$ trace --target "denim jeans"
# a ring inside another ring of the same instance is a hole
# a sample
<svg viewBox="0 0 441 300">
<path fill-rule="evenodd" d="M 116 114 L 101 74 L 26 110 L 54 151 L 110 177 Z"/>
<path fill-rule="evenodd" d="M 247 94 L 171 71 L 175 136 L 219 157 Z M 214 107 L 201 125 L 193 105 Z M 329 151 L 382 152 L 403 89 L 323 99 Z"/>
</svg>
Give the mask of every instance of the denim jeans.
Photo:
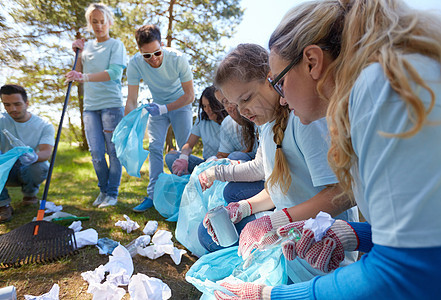
<svg viewBox="0 0 441 300">
<path fill-rule="evenodd" d="M 247 199 L 259 193 L 264 187 L 264 181 L 259 181 L 257 182 L 231 182 L 226 185 L 224 191 L 224 197 L 227 203 L 236 202 L 241 201 L 239 200 Z M 225 248 L 221 246 L 216 244 L 208 233 L 206 229 L 201 222 L 198 229 L 198 237 L 201 244 L 207 251 L 212 252 Z M 245 218 L 235 225 L 238 235 L 242 231 L 246 224 L 256 219 L 257 218 L 253 215 Z M 238 241 L 237 243 L 233 245 L 238 245 Z"/>
<path fill-rule="evenodd" d="M 154 193 L 154 187 L 160 173 L 163 173 L 163 154 L 166 135 L 169 126 L 171 123 L 179 150 L 186 143 L 190 135 L 193 121 L 192 118 L 192 114 L 191 104 L 189 104 L 176 110 L 170 111 L 165 114 L 157 116 L 150 116 L 148 122 L 149 146 L 149 183 L 147 189 L 147 193 L 150 198 L 153 199 Z"/>
<path fill-rule="evenodd" d="M 113 197 L 117 197 L 122 173 L 122 166 L 116 155 L 115 144 L 111 141 L 114 130 L 123 117 L 124 113 L 123 107 L 119 107 L 115 108 L 110 108 L 94 111 L 83 111 L 83 118 L 87 140 L 92 158 L 93 165 L 98 179 L 98 186 L 101 192 Z M 109 157 L 109 166 L 107 163 L 105 156 L 106 151 Z"/>
<path fill-rule="evenodd" d="M 255 153 L 253 152 L 246 152 L 237 151 L 230 153 L 228 156 L 228 158 L 232 160 L 236 160 L 249 161 L 255 158 Z"/>
<path fill-rule="evenodd" d="M 27 166 L 22 165 L 18 159 L 10 171 L 6 184 L 0 195 L 0 207 L 7 205 L 11 202 L 6 186 L 16 187 L 19 186 L 22 188 L 23 195 L 29 197 L 36 196 L 39 190 L 40 185 L 47 177 L 49 167 L 49 163 L 46 161 L 42 162 L 38 162 Z"/>
<path fill-rule="evenodd" d="M 174 161 L 178 159 L 181 153 L 180 151 L 172 151 L 165 155 L 165 161 L 171 173 L 172 172 L 172 166 L 174 162 Z M 190 155 L 188 159 L 188 170 L 189 174 L 191 174 L 196 166 L 200 164 L 206 160 L 193 155 Z"/>
</svg>

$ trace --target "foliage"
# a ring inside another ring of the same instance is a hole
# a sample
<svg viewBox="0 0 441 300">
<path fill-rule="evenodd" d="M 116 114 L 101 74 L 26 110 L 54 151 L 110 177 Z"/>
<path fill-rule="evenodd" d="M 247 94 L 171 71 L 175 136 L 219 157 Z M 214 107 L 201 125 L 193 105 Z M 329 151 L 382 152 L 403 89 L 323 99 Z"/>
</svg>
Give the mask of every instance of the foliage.
<svg viewBox="0 0 441 300">
<path fill-rule="evenodd" d="M 7 81 L 20 84 L 26 87 L 34 103 L 51 106 L 58 111 L 61 107 L 59 103 L 63 103 L 66 89 L 63 76 L 72 67 L 73 59 L 71 43 L 79 32 L 86 38 L 92 38 L 91 34 L 85 31 L 86 23 L 84 12 L 91 1 L 79 0 L 74 1 L 52 0 L 2 0 L 2 6 L 7 8 L 0 13 L 0 41 L 2 48 L 0 52 L 1 64 L 12 67 L 17 71 Z M 196 91 L 201 91 L 212 82 L 213 72 L 216 62 L 225 49 L 220 43 L 221 39 L 231 37 L 236 26 L 242 19 L 243 11 L 240 7 L 240 1 L 229 0 L 105 0 L 103 2 L 114 8 L 115 23 L 111 28 L 111 36 L 121 39 L 131 57 L 138 51 L 134 38 L 134 31 L 142 24 L 153 23 L 160 26 L 166 46 L 174 47 L 183 51 L 189 56 L 195 80 Z M 77 110 L 72 115 L 78 114 L 77 107 L 82 107 L 80 93 L 73 89 L 70 106 Z M 48 116 L 53 116 L 52 111 Z"/>
</svg>

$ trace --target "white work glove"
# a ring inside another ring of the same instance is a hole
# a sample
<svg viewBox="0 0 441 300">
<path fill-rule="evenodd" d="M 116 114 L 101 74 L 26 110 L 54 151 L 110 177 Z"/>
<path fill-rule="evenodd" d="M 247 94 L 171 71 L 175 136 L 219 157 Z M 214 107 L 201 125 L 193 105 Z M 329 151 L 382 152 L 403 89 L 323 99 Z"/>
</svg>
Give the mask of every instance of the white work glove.
<svg viewBox="0 0 441 300">
<path fill-rule="evenodd" d="M 154 103 L 149 103 L 145 108 L 149 113 L 152 116 L 157 116 L 162 115 L 168 112 L 167 106 Z"/>
<path fill-rule="evenodd" d="M 19 159 L 22 165 L 26 166 L 30 165 L 34 163 L 38 160 L 38 155 L 33 151 L 29 153 L 26 153 L 20 156 Z"/>
<path fill-rule="evenodd" d="M 172 171 L 174 175 L 180 176 L 184 174 L 188 174 L 188 155 L 182 154 L 181 154 L 177 160 L 175 160 L 172 166 Z"/>
<path fill-rule="evenodd" d="M 202 190 L 203 191 L 211 187 L 216 179 L 215 174 L 215 166 L 214 166 L 207 169 L 199 174 L 198 177 Z"/>
<path fill-rule="evenodd" d="M 80 51 L 81 52 L 83 50 L 85 42 L 85 39 L 79 39 L 75 40 L 72 44 L 72 48 L 75 53 L 76 51 L 77 47 Z"/>
<path fill-rule="evenodd" d="M 74 70 L 69 72 L 65 75 L 66 79 L 65 83 L 71 82 L 72 81 L 76 81 L 82 83 L 87 82 L 89 81 L 89 77 L 88 74 L 84 74 L 80 72 Z"/>
</svg>

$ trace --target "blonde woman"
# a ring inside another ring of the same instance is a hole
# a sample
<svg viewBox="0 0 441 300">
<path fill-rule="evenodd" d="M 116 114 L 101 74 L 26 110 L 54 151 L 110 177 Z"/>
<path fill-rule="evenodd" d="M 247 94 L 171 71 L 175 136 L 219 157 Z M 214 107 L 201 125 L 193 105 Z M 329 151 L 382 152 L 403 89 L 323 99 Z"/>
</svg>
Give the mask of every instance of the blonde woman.
<svg viewBox="0 0 441 300">
<path fill-rule="evenodd" d="M 360 250 L 367 253 L 357 262 L 311 281 L 287 286 L 269 287 L 251 284 L 225 286 L 239 297 L 231 297 L 216 291 L 217 299 L 437 299 L 441 293 L 438 274 L 441 266 L 441 154 L 441 66 L 441 16 L 412 10 L 399 0 L 359 0 L 347 1 L 325 0 L 305 3 L 290 10 L 270 38 L 272 85 L 283 96 L 304 124 L 308 124 L 324 116 L 327 111 L 331 136 L 330 162 L 338 177 L 345 193 L 352 194 L 357 204 L 368 223 L 347 223 L 337 220 L 321 241 L 315 242 L 312 232 L 305 230 L 299 242 L 288 242 L 283 252 L 289 260 L 298 255 L 319 268 L 335 268 L 341 257 L 339 253 L 344 250 Z M 298 222 L 280 229 L 283 234 Z"/>
<path fill-rule="evenodd" d="M 122 171 L 122 167 L 116 155 L 115 147 L 111 139 L 115 128 L 124 115 L 121 87 L 121 81 L 123 70 L 127 65 L 126 50 L 122 42 L 110 37 L 109 30 L 113 22 L 113 14 L 108 7 L 100 3 L 92 3 L 87 9 L 85 15 L 87 22 L 87 28 L 95 34 L 96 39 L 86 42 L 82 39 L 76 40 L 72 46 L 74 50 L 80 48 L 81 58 L 75 70 L 66 74 L 67 79 L 84 83 L 84 106 L 83 119 L 87 140 L 92 157 L 93 164 L 98 180 L 98 185 L 100 192 L 93 205 L 101 208 L 116 204 Z M 109 166 L 107 162 L 105 156 L 106 151 L 109 157 Z"/>
<path fill-rule="evenodd" d="M 260 127 L 260 136 L 261 166 L 264 171 L 266 188 L 253 197 L 229 204 L 227 208 L 231 218 L 241 232 L 239 243 L 239 254 L 246 258 L 256 246 L 254 242 L 259 242 L 263 236 L 272 231 L 275 238 L 275 229 L 293 221 L 312 217 L 322 210 L 346 220 L 358 220 L 355 208 L 349 210 L 345 203 L 333 204 L 332 199 L 341 192 L 336 185 L 337 181 L 327 162 L 326 156 L 328 149 L 326 120 L 322 119 L 310 126 L 304 126 L 289 110 L 288 106 L 279 104 L 280 98 L 266 79 L 269 74 L 268 52 L 262 46 L 251 44 L 241 44 L 228 54 L 220 64 L 215 75 L 215 84 L 229 101 L 236 104 L 241 114 Z M 310 279 L 319 274 L 325 273 L 312 269 L 305 261 L 295 260 L 289 266 L 288 274 L 293 283 Z M 214 240 L 218 240 L 207 217 L 203 223 Z M 275 209 L 274 213 L 255 219 L 256 213 Z M 243 224 L 243 219 L 251 216 L 256 220 L 247 223 Z M 355 255 L 349 254 L 348 261 L 355 261 Z M 233 172 L 247 172 L 247 170 L 238 171 L 239 164 Z M 206 239 L 201 239 L 201 231 L 198 238 L 203 244 Z"/>
</svg>

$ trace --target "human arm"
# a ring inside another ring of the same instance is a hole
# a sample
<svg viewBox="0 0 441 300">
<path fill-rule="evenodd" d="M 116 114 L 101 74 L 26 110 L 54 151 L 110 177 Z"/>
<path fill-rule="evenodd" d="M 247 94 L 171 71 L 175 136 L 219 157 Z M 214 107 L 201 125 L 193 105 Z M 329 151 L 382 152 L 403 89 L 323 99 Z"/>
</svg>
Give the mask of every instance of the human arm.
<svg viewBox="0 0 441 300">
<path fill-rule="evenodd" d="M 182 147 L 180 157 L 173 162 L 172 169 L 173 174 L 180 176 L 183 174 L 187 174 L 188 172 L 188 160 L 189 156 L 191 153 L 193 148 L 196 144 L 198 142 L 199 138 L 197 135 L 191 134 L 186 144 Z"/>
<path fill-rule="evenodd" d="M 128 94 L 125 109 L 125 116 L 133 110 L 137 108 L 137 102 L 139 89 L 139 85 L 128 85 Z"/>
<path fill-rule="evenodd" d="M 192 103 L 193 102 L 195 97 L 193 84 L 193 80 L 189 80 L 191 81 L 183 82 L 181 83 L 184 94 L 176 100 L 173 102 L 167 104 L 167 109 L 168 111 L 172 111 L 180 108 Z"/>
<path fill-rule="evenodd" d="M 203 189 L 209 188 L 213 184 L 214 180 L 218 180 L 223 182 L 227 181 L 232 182 L 252 182 L 257 181 L 264 180 L 265 177 L 262 163 L 261 146 L 257 150 L 256 156 L 253 160 L 238 164 L 222 165 L 214 166 L 199 174 L 199 180 Z"/>
<path fill-rule="evenodd" d="M 38 146 L 39 152 L 37 153 L 38 157 L 37 162 L 48 161 L 52 153 L 53 147 L 52 145 L 46 144 L 41 144 L 39 145 Z"/>
</svg>

